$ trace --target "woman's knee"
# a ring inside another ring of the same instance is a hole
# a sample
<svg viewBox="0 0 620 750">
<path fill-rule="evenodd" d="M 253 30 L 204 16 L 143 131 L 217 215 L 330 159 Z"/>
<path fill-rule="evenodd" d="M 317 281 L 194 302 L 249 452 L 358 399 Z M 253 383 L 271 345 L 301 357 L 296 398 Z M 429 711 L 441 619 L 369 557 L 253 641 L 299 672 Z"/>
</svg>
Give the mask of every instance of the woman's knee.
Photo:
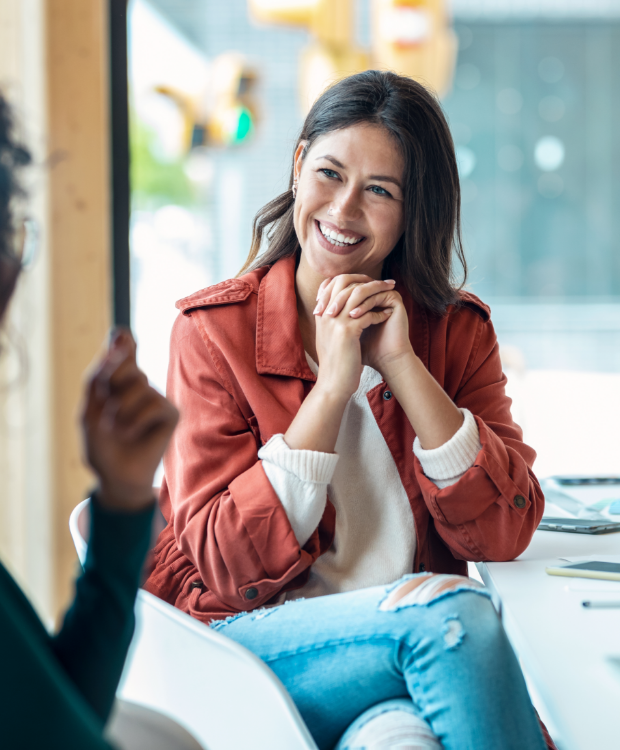
<svg viewBox="0 0 620 750">
<path fill-rule="evenodd" d="M 392 590 L 380 606 L 381 611 L 389 611 L 411 605 L 423 605 L 428 604 L 437 599 L 459 591 L 471 591 L 480 592 L 485 590 L 483 585 L 470 578 L 458 575 L 429 573 L 424 575 L 409 578 Z"/>
<path fill-rule="evenodd" d="M 405 747 L 417 750 L 441 750 L 441 744 L 427 722 L 420 716 L 411 699 L 396 699 L 383 702 L 367 710 L 351 725 L 338 744 L 336 750 L 386 750 L 393 747 Z"/>
<path fill-rule="evenodd" d="M 468 632 L 470 645 L 481 643 L 492 644 L 495 635 L 502 639 L 503 629 L 484 586 L 475 580 L 461 576 L 445 574 L 430 574 L 407 579 L 393 589 L 380 605 L 380 610 L 387 612 L 398 612 L 404 614 L 420 608 L 433 608 L 433 628 L 437 627 L 437 633 L 442 633 L 444 650 L 456 650 L 463 642 Z M 440 616 L 441 628 L 435 621 L 438 614 Z"/>
</svg>

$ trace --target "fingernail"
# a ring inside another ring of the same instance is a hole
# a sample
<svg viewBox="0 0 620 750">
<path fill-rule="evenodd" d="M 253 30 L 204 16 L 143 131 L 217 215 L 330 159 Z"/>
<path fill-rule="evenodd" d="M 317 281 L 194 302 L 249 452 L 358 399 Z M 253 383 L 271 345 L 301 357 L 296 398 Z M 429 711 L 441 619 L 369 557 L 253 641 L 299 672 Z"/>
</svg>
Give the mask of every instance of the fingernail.
<svg viewBox="0 0 620 750">
<path fill-rule="evenodd" d="M 359 313 L 360 312 L 360 308 L 355 308 L 350 312 L 350 316 L 353 316 Z"/>
<path fill-rule="evenodd" d="M 390 283 L 395 284 L 396 282 L 395 280 L 391 279 L 387 279 L 386 278 L 385 283 Z"/>
<path fill-rule="evenodd" d="M 318 303 L 313 311 L 313 315 L 315 315 L 320 314 L 323 308 L 323 304 L 322 302 L 318 302 Z"/>
<path fill-rule="evenodd" d="M 317 292 L 317 296 L 316 299 L 318 300 L 323 292 L 324 288 L 326 285 L 330 280 L 328 279 L 324 279 L 321 283 Z"/>
<path fill-rule="evenodd" d="M 327 308 L 326 313 L 328 315 L 332 315 L 334 314 L 336 310 L 336 306 L 335 303 L 333 303 Z"/>
<path fill-rule="evenodd" d="M 112 329 L 110 333 L 109 346 L 110 349 L 117 349 L 122 348 L 127 345 L 127 336 L 126 331 L 122 328 L 116 328 Z"/>
</svg>

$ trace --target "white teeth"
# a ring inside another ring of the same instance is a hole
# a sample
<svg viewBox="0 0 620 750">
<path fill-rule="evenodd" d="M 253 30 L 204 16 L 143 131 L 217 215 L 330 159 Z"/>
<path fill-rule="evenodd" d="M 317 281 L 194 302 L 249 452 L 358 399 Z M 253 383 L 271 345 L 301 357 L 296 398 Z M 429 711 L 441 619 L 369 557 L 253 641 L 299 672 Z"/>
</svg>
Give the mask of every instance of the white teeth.
<svg viewBox="0 0 620 750">
<path fill-rule="evenodd" d="M 323 226 L 319 221 L 319 227 L 323 236 L 333 244 L 341 246 L 347 244 L 351 245 L 356 244 L 364 238 L 357 238 L 349 237 Z"/>
</svg>

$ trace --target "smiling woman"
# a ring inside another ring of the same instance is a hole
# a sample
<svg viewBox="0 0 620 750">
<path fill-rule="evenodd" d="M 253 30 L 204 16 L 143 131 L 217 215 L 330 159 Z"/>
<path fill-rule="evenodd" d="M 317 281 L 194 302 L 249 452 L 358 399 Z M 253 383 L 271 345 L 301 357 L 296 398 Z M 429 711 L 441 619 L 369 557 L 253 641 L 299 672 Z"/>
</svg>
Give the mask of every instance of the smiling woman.
<svg viewBox="0 0 620 750">
<path fill-rule="evenodd" d="M 412 297 L 428 308 L 441 313 L 459 298 L 453 279 L 453 255 L 463 269 L 463 282 L 466 275 L 466 262 L 462 248 L 460 222 L 460 190 L 457 165 L 451 135 L 439 103 L 426 89 L 407 78 L 388 73 L 369 72 L 343 80 L 323 94 L 308 114 L 296 146 L 288 191 L 268 203 L 256 216 L 252 246 L 242 273 L 295 253 L 308 232 L 299 226 L 299 209 L 294 209 L 294 194 L 301 178 L 302 165 L 309 164 L 303 171 L 305 180 L 320 172 L 323 201 L 327 200 L 328 180 L 336 180 L 350 188 L 344 193 L 349 202 L 358 198 L 353 188 L 366 191 L 368 208 L 379 221 L 387 221 L 400 212 L 399 223 L 392 218 L 388 232 L 382 233 L 381 244 L 390 245 L 383 271 L 387 276 L 397 271 Z M 340 222 L 323 215 L 323 226 L 335 232 L 345 228 L 354 230 L 352 218 L 339 214 Z M 335 139 L 342 152 L 340 159 L 331 146 Z M 270 233 L 267 248 L 262 245 L 267 227 Z M 358 266 L 358 255 L 349 261 Z"/>
<path fill-rule="evenodd" d="M 266 661 L 290 691 L 321 750 L 404 745 L 418 748 L 543 749 L 545 742 L 514 655 L 485 591 L 467 578 L 466 560 L 508 560 L 526 548 L 543 512 L 543 496 L 531 468 L 535 455 L 512 420 L 495 336 L 486 305 L 454 283 L 453 256 L 465 266 L 460 240 L 460 193 L 454 148 L 440 105 L 419 83 L 392 73 L 368 71 L 339 82 L 318 99 L 305 122 L 292 159 L 290 189 L 266 205 L 256 217 L 251 252 L 242 275 L 181 300 L 172 337 L 168 393 L 185 415 L 165 460 L 162 504 L 168 523 L 155 548 L 155 567 L 146 588 L 238 641 Z"/>
</svg>

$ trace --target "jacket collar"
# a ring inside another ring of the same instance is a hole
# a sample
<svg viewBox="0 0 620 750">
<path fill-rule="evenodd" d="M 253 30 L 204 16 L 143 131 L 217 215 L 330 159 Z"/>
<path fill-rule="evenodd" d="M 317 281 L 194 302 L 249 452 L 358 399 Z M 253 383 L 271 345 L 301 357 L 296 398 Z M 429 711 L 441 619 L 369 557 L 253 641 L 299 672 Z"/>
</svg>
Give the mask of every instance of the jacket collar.
<svg viewBox="0 0 620 750">
<path fill-rule="evenodd" d="M 289 256 L 276 262 L 262 280 L 259 287 L 258 296 L 256 339 L 256 365 L 258 374 L 270 374 L 287 376 L 315 382 L 317 377 L 311 371 L 307 362 L 298 321 L 297 302 L 295 288 L 296 256 Z"/>
</svg>

